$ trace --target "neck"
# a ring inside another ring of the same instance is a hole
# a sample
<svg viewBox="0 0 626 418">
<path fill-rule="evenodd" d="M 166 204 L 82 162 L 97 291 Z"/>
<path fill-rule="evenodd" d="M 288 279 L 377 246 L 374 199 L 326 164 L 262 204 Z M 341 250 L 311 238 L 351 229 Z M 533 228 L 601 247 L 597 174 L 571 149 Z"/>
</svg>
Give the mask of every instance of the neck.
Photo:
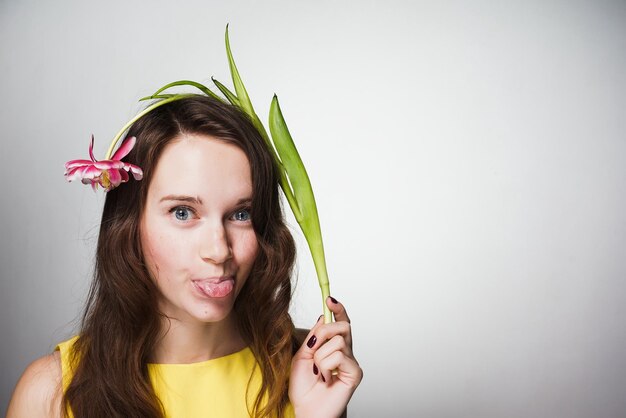
<svg viewBox="0 0 626 418">
<path fill-rule="evenodd" d="M 234 353 L 243 349 L 246 345 L 237 329 L 233 311 L 221 321 L 208 323 L 196 322 L 186 322 L 172 318 L 163 318 L 162 325 L 162 337 L 157 342 L 151 362 L 159 364 L 186 364 L 204 361 L 220 357 Z"/>
</svg>

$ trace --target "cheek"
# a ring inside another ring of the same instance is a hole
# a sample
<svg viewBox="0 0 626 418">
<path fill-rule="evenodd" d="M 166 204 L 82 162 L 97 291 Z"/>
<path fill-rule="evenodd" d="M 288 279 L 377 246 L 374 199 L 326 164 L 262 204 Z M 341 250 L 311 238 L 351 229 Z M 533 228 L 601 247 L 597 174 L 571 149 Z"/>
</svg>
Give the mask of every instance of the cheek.
<svg viewBox="0 0 626 418">
<path fill-rule="evenodd" d="M 177 252 L 178 246 L 173 238 L 161 233 L 146 233 L 142 238 L 143 252 L 146 263 L 153 279 L 158 282 L 163 280 L 165 275 L 174 268 L 175 261 L 181 258 Z"/>
<path fill-rule="evenodd" d="M 246 251 L 252 261 L 256 258 L 258 252 L 259 246 L 255 232 L 251 232 L 249 239 L 247 242 Z"/>
<path fill-rule="evenodd" d="M 238 260 L 239 258 L 239 263 L 246 264 L 252 263 L 256 257 L 258 252 L 259 245 L 254 231 L 250 230 L 242 233 L 238 236 L 235 242 L 235 246 L 234 251 L 237 255 Z"/>
</svg>

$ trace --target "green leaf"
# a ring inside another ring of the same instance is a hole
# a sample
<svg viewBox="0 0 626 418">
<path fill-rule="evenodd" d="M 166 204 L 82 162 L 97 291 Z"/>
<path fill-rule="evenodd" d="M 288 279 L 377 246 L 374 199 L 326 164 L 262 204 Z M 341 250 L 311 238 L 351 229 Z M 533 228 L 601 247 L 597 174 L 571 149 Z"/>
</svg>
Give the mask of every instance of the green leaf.
<svg viewBox="0 0 626 418">
<path fill-rule="evenodd" d="M 176 94 L 159 94 L 157 95 L 153 95 L 144 97 L 139 99 L 139 101 L 144 101 L 158 99 L 163 99 L 171 97 L 176 96 Z"/>
<path fill-rule="evenodd" d="M 316 208 L 307 172 L 296 148 L 288 129 L 280 108 L 277 96 L 275 94 L 270 105 L 269 126 L 274 145 L 283 164 L 293 191 L 297 204 L 297 212 L 301 215 L 298 221 L 301 222 L 312 215 L 317 216 Z M 311 212 L 315 209 L 314 213 Z"/>
<path fill-rule="evenodd" d="M 224 85 L 216 79 L 212 77 L 211 78 L 212 80 L 217 87 L 224 95 L 229 101 L 232 104 L 239 107 L 240 105 L 239 100 L 233 92 L 232 92 Z"/>
<path fill-rule="evenodd" d="M 164 91 L 172 87 L 186 85 L 194 87 L 198 89 L 207 95 L 223 102 L 223 99 L 216 94 L 207 87 L 202 84 L 189 80 L 180 80 L 178 81 L 172 82 L 162 87 L 152 95 L 155 96 Z"/>
<path fill-rule="evenodd" d="M 283 163 L 285 171 L 293 190 L 295 202 L 289 201 L 295 216 L 303 232 L 309 246 L 313 259 L 320 287 L 322 292 L 325 323 L 329 323 L 332 319 L 331 314 L 326 305 L 325 301 L 330 292 L 320 225 L 316 204 L 311 184 L 305 167 L 302 161 L 288 129 L 279 105 L 278 99 L 275 94 L 270 107 L 269 126 L 274 145 Z"/>
<path fill-rule="evenodd" d="M 230 47 L 229 37 L 228 32 L 228 23 L 226 29 L 225 36 L 227 55 L 232 79 L 236 94 L 237 97 L 240 103 L 239 106 L 243 109 L 251 116 L 255 115 L 255 113 L 251 102 L 240 76 L 234 61 Z"/>
</svg>

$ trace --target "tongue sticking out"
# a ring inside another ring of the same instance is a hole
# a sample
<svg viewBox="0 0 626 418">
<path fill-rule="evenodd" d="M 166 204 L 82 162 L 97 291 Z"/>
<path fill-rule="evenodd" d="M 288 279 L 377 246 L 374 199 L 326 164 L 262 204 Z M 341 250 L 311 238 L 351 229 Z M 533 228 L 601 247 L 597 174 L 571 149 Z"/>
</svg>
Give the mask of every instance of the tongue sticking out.
<svg viewBox="0 0 626 418">
<path fill-rule="evenodd" d="M 197 286 L 202 292 L 208 296 L 217 298 L 226 296 L 233 290 L 234 284 L 234 280 L 230 279 L 231 280 L 226 280 L 219 283 L 215 283 L 206 281 L 200 281 L 196 282 Z"/>
</svg>

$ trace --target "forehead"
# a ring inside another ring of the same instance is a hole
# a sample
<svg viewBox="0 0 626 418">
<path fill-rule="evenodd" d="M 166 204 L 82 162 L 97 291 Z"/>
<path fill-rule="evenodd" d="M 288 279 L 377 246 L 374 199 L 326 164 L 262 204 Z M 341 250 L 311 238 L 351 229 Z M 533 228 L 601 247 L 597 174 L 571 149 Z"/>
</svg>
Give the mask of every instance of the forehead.
<svg viewBox="0 0 626 418">
<path fill-rule="evenodd" d="M 248 197 L 252 192 L 252 186 L 250 165 L 244 152 L 237 146 L 209 136 L 199 135 L 183 135 L 175 138 L 164 148 L 155 168 L 148 192 L 148 200 L 159 199 L 164 196 L 173 194 L 195 196 L 206 202 L 217 202 Z"/>
</svg>

